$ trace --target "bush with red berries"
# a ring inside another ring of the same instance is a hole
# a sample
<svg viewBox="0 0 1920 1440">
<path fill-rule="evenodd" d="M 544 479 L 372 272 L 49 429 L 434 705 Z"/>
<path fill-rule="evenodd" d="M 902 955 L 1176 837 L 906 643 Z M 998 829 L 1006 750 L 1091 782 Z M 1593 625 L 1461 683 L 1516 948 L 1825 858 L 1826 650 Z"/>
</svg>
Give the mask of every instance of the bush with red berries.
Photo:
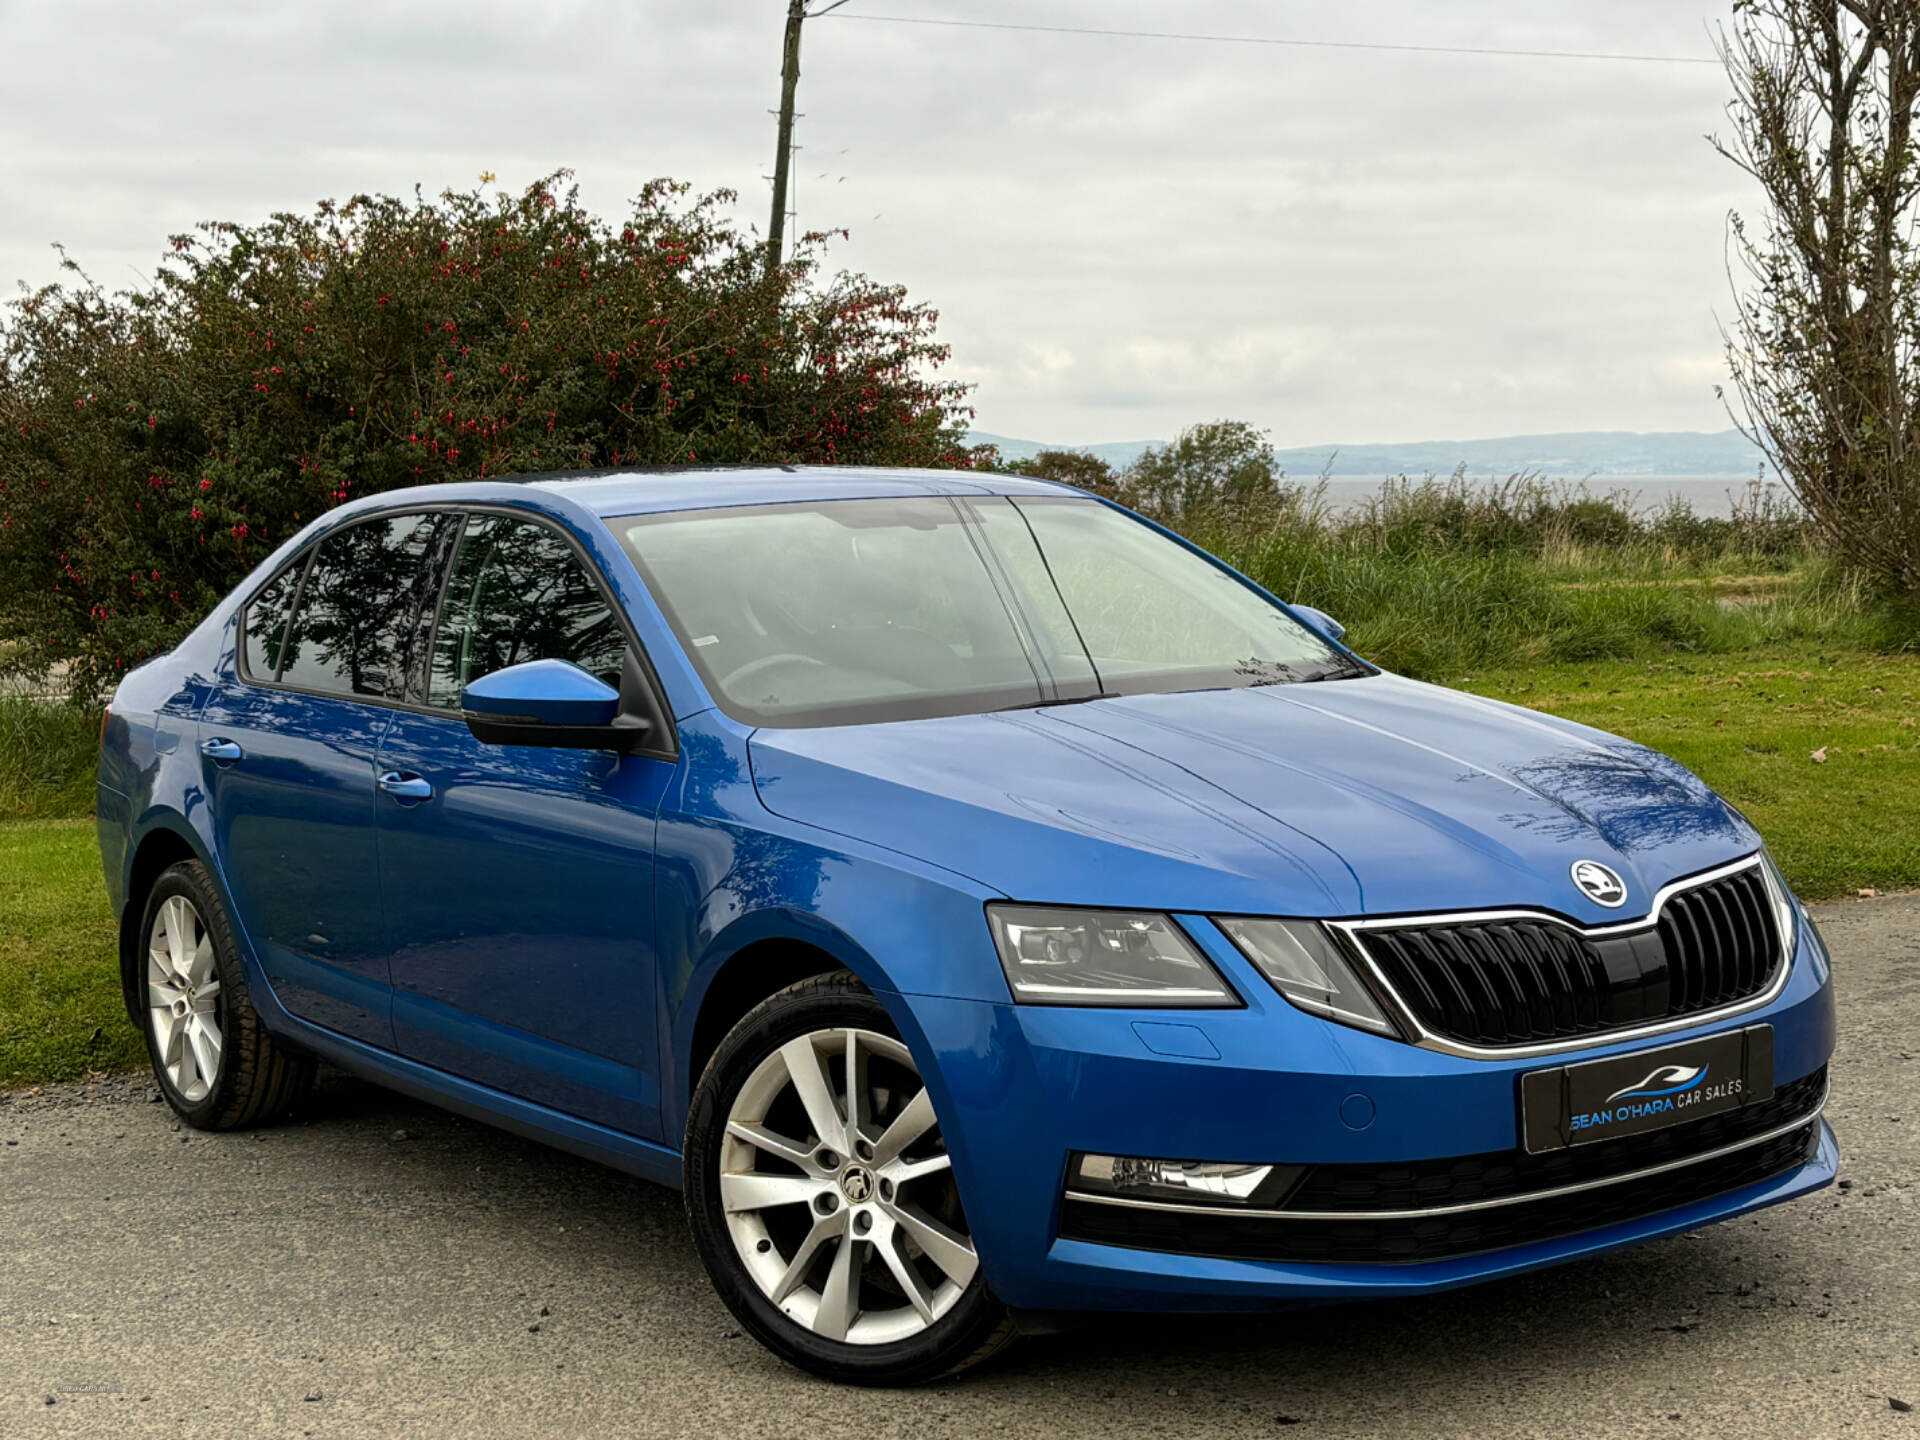
<svg viewBox="0 0 1920 1440">
<path fill-rule="evenodd" d="M 0 324 L 0 670 L 39 676 L 61 666 L 75 695 L 97 695 L 120 671 L 171 645 L 268 552 L 315 514 L 359 496 L 422 483 L 600 466 L 749 462 L 967 465 L 965 386 L 935 377 L 948 352 L 934 337 L 935 312 L 895 287 L 822 269 L 826 236 L 808 236 L 793 259 L 769 272 L 761 243 L 727 219 L 728 193 L 692 197 L 682 183 L 650 184 L 617 226 L 586 212 L 560 173 L 516 196 L 448 192 L 435 201 L 370 195 L 250 226 L 212 223 L 179 238 L 151 287 L 111 296 L 70 265 L 71 280 L 14 301 Z"/>
</svg>

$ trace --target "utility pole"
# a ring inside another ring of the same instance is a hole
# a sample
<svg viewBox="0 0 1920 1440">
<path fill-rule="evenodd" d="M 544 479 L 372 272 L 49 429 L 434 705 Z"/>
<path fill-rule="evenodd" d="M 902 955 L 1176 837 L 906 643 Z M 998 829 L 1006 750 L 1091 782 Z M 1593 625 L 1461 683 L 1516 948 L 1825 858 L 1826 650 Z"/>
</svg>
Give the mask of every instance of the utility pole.
<svg viewBox="0 0 1920 1440">
<path fill-rule="evenodd" d="M 772 210 L 767 240 L 768 271 L 771 275 L 782 263 L 796 91 L 799 77 L 799 62 L 802 27 L 807 15 L 807 0 L 789 0 L 785 30 L 782 71 L 782 95 L 779 115 L 777 149 L 773 179 Z"/>
<path fill-rule="evenodd" d="M 776 161 L 772 178 L 773 196 L 767 246 L 769 274 L 777 269 L 783 258 L 785 226 L 787 211 L 795 100 L 798 80 L 801 34 L 804 21 L 838 9 L 849 0 L 835 0 L 811 12 L 808 8 L 809 0 L 789 0 L 784 39 L 782 73 L 782 95 L 779 117 Z"/>
</svg>

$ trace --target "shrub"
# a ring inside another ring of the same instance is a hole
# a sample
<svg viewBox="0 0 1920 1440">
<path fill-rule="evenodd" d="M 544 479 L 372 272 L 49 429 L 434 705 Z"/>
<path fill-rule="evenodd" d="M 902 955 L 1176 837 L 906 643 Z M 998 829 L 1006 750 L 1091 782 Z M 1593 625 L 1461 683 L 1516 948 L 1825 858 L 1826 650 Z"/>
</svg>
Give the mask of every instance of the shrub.
<svg viewBox="0 0 1920 1440">
<path fill-rule="evenodd" d="M 1007 472 L 1071 485 L 1104 497 L 1118 500 L 1124 504 L 1134 504 L 1137 498 L 1118 472 L 1104 459 L 1088 453 L 1069 450 L 1042 450 L 1033 456 L 1004 465 Z"/>
<path fill-rule="evenodd" d="M 743 462 L 966 464 L 964 386 L 930 378 L 948 352 L 934 340 L 935 313 L 895 288 L 819 270 L 825 237 L 809 237 L 795 260 L 767 274 L 762 246 L 720 216 L 725 193 L 689 199 L 685 185 L 653 183 L 619 226 L 585 212 L 559 174 L 515 197 L 449 192 L 435 202 L 369 195 L 249 226 L 210 223 L 183 237 L 149 289 L 111 296 L 81 275 L 13 303 L 0 335 L 0 665 L 37 675 L 64 661 L 75 695 L 97 696 L 119 669 L 169 646 L 266 553 L 310 517 L 349 498 L 411 484 L 603 465 Z"/>
</svg>

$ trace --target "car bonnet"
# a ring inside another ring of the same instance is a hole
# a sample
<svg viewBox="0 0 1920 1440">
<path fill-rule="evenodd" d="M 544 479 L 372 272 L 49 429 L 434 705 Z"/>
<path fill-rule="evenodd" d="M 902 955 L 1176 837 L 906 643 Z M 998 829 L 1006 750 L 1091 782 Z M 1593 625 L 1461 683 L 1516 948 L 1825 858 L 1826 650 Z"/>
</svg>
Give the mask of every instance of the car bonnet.
<svg viewBox="0 0 1920 1440">
<path fill-rule="evenodd" d="M 1736 814 L 1677 764 L 1629 742 L 1535 713 L 1389 675 L 1352 680 L 1128 697 L 1060 706 L 886 724 L 756 732 L 750 745 L 758 794 L 774 813 L 936 863 L 1019 900 L 1211 912 L 1356 916 L 1521 905 L 1549 908 L 1589 924 L 1642 916 L 1660 884 L 1752 852 L 1759 840 Z M 1602 910 L 1573 885 L 1571 868 L 1584 859 L 1612 866 L 1628 883 L 1624 906 Z"/>
</svg>

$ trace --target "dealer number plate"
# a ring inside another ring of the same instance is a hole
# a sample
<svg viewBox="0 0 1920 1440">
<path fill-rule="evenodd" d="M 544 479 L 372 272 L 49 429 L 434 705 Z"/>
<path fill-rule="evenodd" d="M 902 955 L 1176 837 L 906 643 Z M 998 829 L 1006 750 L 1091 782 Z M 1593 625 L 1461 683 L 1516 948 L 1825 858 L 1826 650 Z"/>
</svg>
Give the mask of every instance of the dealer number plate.
<svg viewBox="0 0 1920 1440">
<path fill-rule="evenodd" d="M 1758 1025 L 1660 1048 L 1524 1074 L 1521 1087 L 1521 1129 L 1527 1151 L 1534 1153 L 1634 1135 L 1706 1117 L 1769 1099 L 1773 1093 L 1773 1027 Z"/>
</svg>

